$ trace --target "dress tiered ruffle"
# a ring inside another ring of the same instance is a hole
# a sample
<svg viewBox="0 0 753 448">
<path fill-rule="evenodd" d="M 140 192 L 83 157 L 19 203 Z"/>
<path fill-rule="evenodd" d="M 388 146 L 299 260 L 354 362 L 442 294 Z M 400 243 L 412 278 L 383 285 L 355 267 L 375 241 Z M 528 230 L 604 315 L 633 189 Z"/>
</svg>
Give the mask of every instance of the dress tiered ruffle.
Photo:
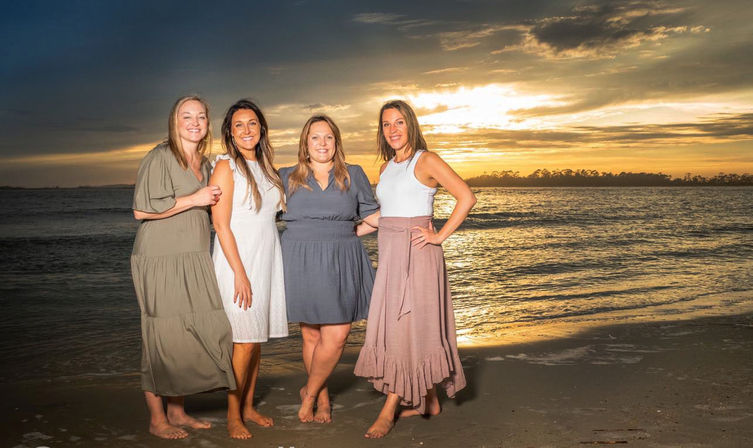
<svg viewBox="0 0 753 448">
<path fill-rule="evenodd" d="M 143 390 L 166 396 L 180 396 L 218 389 L 235 389 L 235 382 L 232 369 L 232 337 L 230 325 L 223 309 L 209 250 L 210 227 L 206 207 L 196 207 L 166 218 L 142 221 L 139 226 L 131 258 L 132 277 L 141 313 L 142 347 L 141 377 Z M 198 180 L 191 171 L 182 169 L 166 146 L 160 145 L 147 155 L 141 165 L 135 189 L 133 209 L 160 214 L 175 205 L 175 198 L 190 194 L 206 185 L 209 172 L 207 164 L 202 165 L 202 181 Z"/>
<path fill-rule="evenodd" d="M 415 217 L 411 218 L 383 217 L 379 223 L 379 262 L 372 296 L 365 341 L 355 367 L 355 374 L 366 378 L 382 393 L 394 393 L 402 398 L 401 404 L 425 412 L 427 391 L 437 384 L 452 398 L 466 383 L 457 349 L 454 316 L 442 249 L 441 246 L 428 245 L 422 248 L 411 247 L 411 230 L 414 226 L 427 227 L 431 217 Z"/>
</svg>

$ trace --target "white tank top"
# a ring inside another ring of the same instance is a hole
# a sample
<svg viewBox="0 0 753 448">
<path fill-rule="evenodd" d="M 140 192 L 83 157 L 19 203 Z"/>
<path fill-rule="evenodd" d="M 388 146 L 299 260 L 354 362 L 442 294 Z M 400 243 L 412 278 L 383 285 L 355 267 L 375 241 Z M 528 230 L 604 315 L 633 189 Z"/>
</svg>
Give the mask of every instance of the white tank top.
<svg viewBox="0 0 753 448">
<path fill-rule="evenodd" d="M 433 202 L 437 188 L 431 188 L 421 183 L 415 176 L 415 167 L 424 150 L 418 150 L 411 159 L 398 163 L 394 162 L 394 158 L 388 162 L 386 167 L 380 176 L 376 189 L 376 195 L 380 205 L 381 217 L 400 217 L 433 216 Z"/>
</svg>

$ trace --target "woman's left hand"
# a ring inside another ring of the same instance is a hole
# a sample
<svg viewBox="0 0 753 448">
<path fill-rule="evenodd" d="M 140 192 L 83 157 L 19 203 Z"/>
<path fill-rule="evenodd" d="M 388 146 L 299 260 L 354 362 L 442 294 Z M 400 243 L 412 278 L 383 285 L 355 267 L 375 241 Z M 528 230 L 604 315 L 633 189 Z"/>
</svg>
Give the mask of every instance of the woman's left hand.
<svg viewBox="0 0 753 448">
<path fill-rule="evenodd" d="M 442 241 L 440 237 L 434 228 L 432 223 L 429 221 L 429 227 L 425 228 L 418 226 L 413 227 L 411 230 L 415 230 L 419 232 L 411 236 L 411 245 L 418 248 L 422 248 L 428 244 L 437 245 L 441 245 Z"/>
</svg>

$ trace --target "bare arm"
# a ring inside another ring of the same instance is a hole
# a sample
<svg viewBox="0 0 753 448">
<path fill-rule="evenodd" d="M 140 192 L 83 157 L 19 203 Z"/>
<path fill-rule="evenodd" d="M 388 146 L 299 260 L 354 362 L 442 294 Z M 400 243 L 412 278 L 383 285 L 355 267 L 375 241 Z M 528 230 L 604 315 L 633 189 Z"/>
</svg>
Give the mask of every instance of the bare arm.
<svg viewBox="0 0 753 448">
<path fill-rule="evenodd" d="M 236 240 L 230 226 L 230 222 L 232 215 L 233 194 L 234 183 L 232 170 L 228 160 L 221 160 L 216 165 L 209 182 L 218 185 L 226 194 L 211 208 L 214 227 L 222 250 L 234 274 L 234 293 L 233 300 L 240 308 L 247 309 L 251 306 L 252 298 L 251 286 L 239 254 Z"/>
<path fill-rule="evenodd" d="M 420 246 L 431 244 L 439 245 L 449 237 L 463 222 L 476 202 L 476 197 L 468 186 L 453 169 L 435 153 L 427 152 L 418 160 L 415 170 L 417 179 L 425 184 L 432 186 L 442 185 L 457 201 L 449 218 L 439 232 L 435 232 L 432 226 L 428 229 L 419 228 L 422 232 L 413 238 L 414 243 Z"/>
<path fill-rule="evenodd" d="M 378 222 L 381 215 L 381 211 L 377 211 L 371 215 L 363 219 L 363 220 L 356 228 L 356 232 L 357 236 L 361 236 L 369 234 L 375 232 L 378 228 Z M 380 167 L 379 174 L 380 172 L 380 177 L 387 166 L 388 162 L 384 162 Z"/>
<path fill-rule="evenodd" d="M 376 212 L 363 219 L 361 223 L 356 226 L 356 235 L 360 237 L 377 231 L 379 218 L 381 215 L 380 211 L 376 211 Z"/>
<path fill-rule="evenodd" d="M 152 220 L 163 219 L 177 214 L 187 210 L 193 207 L 201 206 L 214 205 L 218 200 L 222 190 L 216 185 L 210 185 L 197 191 L 193 194 L 176 198 L 175 205 L 167 211 L 160 213 L 151 213 L 138 210 L 133 210 L 134 218 L 138 220 Z"/>
</svg>

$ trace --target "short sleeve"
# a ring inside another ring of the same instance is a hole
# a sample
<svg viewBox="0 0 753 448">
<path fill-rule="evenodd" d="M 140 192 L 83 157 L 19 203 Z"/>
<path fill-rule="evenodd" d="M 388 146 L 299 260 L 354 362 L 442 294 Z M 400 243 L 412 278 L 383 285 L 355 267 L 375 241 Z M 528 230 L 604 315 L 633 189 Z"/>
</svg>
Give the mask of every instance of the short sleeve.
<svg viewBox="0 0 753 448">
<path fill-rule="evenodd" d="M 288 190 L 288 182 L 290 174 L 293 171 L 294 167 L 281 167 L 278 171 L 285 193 L 287 194 Z"/>
<path fill-rule="evenodd" d="M 176 202 L 174 189 L 168 165 L 169 161 L 165 158 L 173 154 L 167 153 L 163 148 L 157 147 L 148 153 L 144 158 L 141 163 L 138 171 L 134 194 L 133 204 L 132 209 L 150 213 L 162 213 L 172 208 Z"/>
<path fill-rule="evenodd" d="M 222 154 L 224 155 L 218 155 L 212 163 L 211 162 L 212 172 L 213 172 L 215 168 L 217 163 L 222 160 L 227 160 L 229 163 L 232 172 L 234 173 L 237 171 L 237 167 L 234 159 L 228 155 L 226 154 Z"/>
<path fill-rule="evenodd" d="M 378 211 L 379 206 L 374 197 L 370 183 L 365 173 L 361 167 L 357 165 L 352 165 L 350 170 L 351 178 L 351 188 L 354 188 L 358 199 L 358 207 L 357 214 L 362 219 L 369 216 Z"/>
</svg>

